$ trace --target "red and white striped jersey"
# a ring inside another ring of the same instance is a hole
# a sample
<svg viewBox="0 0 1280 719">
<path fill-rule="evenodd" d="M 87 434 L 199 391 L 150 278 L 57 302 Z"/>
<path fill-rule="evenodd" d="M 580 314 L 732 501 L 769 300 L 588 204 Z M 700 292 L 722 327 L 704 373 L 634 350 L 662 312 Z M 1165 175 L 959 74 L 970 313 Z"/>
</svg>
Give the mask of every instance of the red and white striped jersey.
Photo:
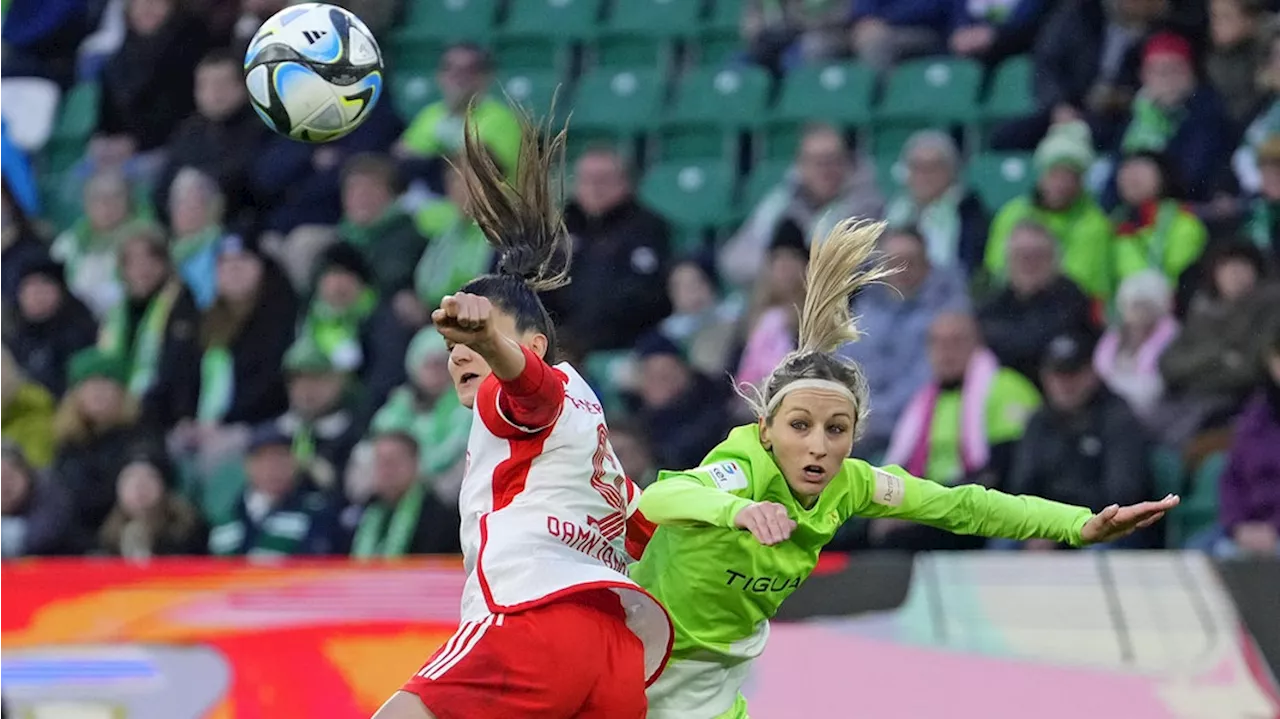
<svg viewBox="0 0 1280 719">
<path fill-rule="evenodd" d="M 519 379 L 504 383 L 492 375 L 482 381 L 473 407 L 480 421 L 473 421 L 468 447 L 467 467 L 460 492 L 461 540 L 467 574 L 461 613 L 463 622 L 529 609 L 576 592 L 608 588 L 618 594 L 628 618 L 628 625 L 644 643 L 647 681 L 654 681 L 666 663 L 673 641 L 672 623 L 662 605 L 627 576 L 628 565 L 638 559 L 654 528 L 636 510 L 641 492 L 626 476 L 611 446 L 602 406 L 587 382 L 567 362 L 551 367 L 526 349 L 526 369 Z M 533 417 L 543 426 L 524 426 Z"/>
</svg>

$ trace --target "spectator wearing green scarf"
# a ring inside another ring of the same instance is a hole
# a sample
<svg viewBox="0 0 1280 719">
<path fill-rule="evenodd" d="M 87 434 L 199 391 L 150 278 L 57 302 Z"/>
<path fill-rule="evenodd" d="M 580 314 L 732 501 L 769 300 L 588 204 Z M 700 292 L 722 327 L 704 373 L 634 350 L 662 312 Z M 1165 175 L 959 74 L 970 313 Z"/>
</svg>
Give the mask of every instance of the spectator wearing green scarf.
<svg viewBox="0 0 1280 719">
<path fill-rule="evenodd" d="M 344 167 L 342 175 L 341 197 L 343 216 L 338 228 L 339 241 L 348 243 L 359 251 L 371 269 L 374 288 L 383 296 L 389 297 L 412 286 L 414 266 L 426 247 L 426 242 L 417 230 L 412 218 L 396 204 L 398 181 L 395 164 L 390 158 L 375 154 L 360 154 L 351 158 Z"/>
<path fill-rule="evenodd" d="M 1164 155 L 1150 152 L 1134 152 L 1124 158 L 1117 173 L 1117 189 L 1123 204 L 1114 212 L 1117 235 L 1113 255 L 1117 283 L 1145 269 L 1154 269 L 1161 272 L 1176 287 L 1183 272 L 1199 259 L 1207 243 L 1208 232 L 1204 224 L 1178 201 L 1182 193 L 1175 186 Z"/>
<path fill-rule="evenodd" d="M 390 432 L 377 435 L 373 441 L 372 481 L 374 495 L 357 513 L 351 556 L 360 560 L 392 558 L 421 554 L 455 554 L 460 552 L 459 528 L 460 518 L 456 511 L 438 500 L 418 473 L 420 446 L 412 435 L 402 432 Z"/>
<path fill-rule="evenodd" d="M 448 371 L 449 352 L 442 337 L 434 327 L 426 327 L 416 335 L 407 352 L 405 366 L 410 381 L 395 390 L 373 419 L 372 430 L 375 434 L 401 431 L 412 437 L 420 448 L 418 476 L 447 504 L 456 505 L 465 459 L 473 412 L 461 404 L 453 387 Z"/>
<path fill-rule="evenodd" d="M 995 216 L 985 254 L 985 270 L 1002 285 L 1006 280 L 1006 242 L 1014 227 L 1024 220 L 1033 220 L 1048 229 L 1061 241 L 1063 273 L 1093 298 L 1106 300 L 1112 290 L 1111 248 L 1113 232 L 1110 220 L 1082 185 L 1082 176 L 1095 160 L 1090 131 L 1085 123 L 1076 121 L 1054 125 L 1035 151 L 1034 162 L 1038 174 L 1037 185 L 1030 194 L 1010 201 Z"/>
<path fill-rule="evenodd" d="M 425 324 L 430 311 L 438 307 L 443 297 L 454 292 L 475 277 L 485 273 L 493 261 L 493 251 L 477 224 L 466 212 L 468 197 L 466 187 L 456 169 L 451 164 L 445 175 L 446 197 L 428 204 L 419 210 L 415 220 L 419 230 L 432 240 L 415 268 L 414 284 L 418 300 L 425 309 L 421 323 Z"/>
<path fill-rule="evenodd" d="M 359 422 L 359 387 L 349 372 L 337 366 L 309 339 L 303 336 L 286 352 L 283 364 L 289 401 L 289 410 L 275 421 L 277 427 L 292 438 L 292 451 L 297 465 L 312 476 L 321 488 L 335 489 L 339 471 L 344 467 L 364 428 Z"/>
</svg>

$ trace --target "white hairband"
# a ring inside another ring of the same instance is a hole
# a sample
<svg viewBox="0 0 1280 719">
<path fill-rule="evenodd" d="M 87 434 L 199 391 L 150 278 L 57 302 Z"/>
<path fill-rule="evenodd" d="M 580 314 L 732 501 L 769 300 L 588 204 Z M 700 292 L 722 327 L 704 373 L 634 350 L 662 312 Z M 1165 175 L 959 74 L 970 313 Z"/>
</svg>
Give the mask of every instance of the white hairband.
<svg viewBox="0 0 1280 719">
<path fill-rule="evenodd" d="M 796 380 L 785 385 L 776 392 L 766 406 L 766 416 L 771 415 L 781 402 L 784 397 L 791 392 L 806 389 L 810 389 L 835 392 L 847 399 L 857 408 L 858 403 L 852 391 L 843 384 L 831 380 L 810 378 Z"/>
</svg>

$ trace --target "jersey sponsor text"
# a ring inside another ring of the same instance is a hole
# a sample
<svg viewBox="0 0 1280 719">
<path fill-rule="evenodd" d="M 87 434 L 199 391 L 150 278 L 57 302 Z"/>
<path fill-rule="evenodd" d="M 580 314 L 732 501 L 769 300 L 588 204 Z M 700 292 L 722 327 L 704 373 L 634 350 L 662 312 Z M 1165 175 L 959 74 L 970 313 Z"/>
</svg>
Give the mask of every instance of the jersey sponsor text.
<svg viewBox="0 0 1280 719">
<path fill-rule="evenodd" d="M 794 590 L 799 587 L 803 579 L 802 577 L 765 576 L 751 576 L 728 569 L 724 571 L 727 575 L 726 586 L 739 589 L 744 592 L 759 593 L 765 593 Z"/>
</svg>

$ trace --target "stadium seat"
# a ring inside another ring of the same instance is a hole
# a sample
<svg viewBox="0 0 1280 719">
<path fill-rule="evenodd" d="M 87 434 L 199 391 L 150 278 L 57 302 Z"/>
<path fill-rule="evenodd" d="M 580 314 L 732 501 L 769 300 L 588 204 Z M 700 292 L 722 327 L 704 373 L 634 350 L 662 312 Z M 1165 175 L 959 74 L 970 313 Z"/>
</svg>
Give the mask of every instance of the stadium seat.
<svg viewBox="0 0 1280 719">
<path fill-rule="evenodd" d="M 556 71 L 563 74 L 570 62 L 570 41 L 549 36 L 533 35 L 501 34 L 493 39 L 491 50 L 496 68 L 519 68 L 529 70 L 539 70 Z"/>
<path fill-rule="evenodd" d="M 697 27 L 700 4 L 691 0 L 676 2 L 669 0 L 628 0 L 613 4 L 613 9 L 592 42 L 592 59 L 595 67 L 652 67 L 665 69 L 673 58 L 676 39 L 689 34 Z"/>
<path fill-rule="evenodd" d="M 665 159 L 718 158 L 732 159 L 737 151 L 737 131 L 753 124 L 764 112 L 768 99 L 770 79 L 765 71 L 756 67 L 736 68 L 702 68 L 691 71 L 678 86 L 671 110 L 663 119 L 658 133 L 661 156 Z"/>
<path fill-rule="evenodd" d="M 52 174 L 61 173 L 71 168 L 84 154 L 88 142 L 98 125 L 101 87 L 96 83 L 81 83 L 74 86 L 63 95 L 52 130 L 43 150 L 46 170 Z"/>
<path fill-rule="evenodd" d="M 745 214 L 752 212 L 759 203 L 784 179 L 794 163 L 791 159 L 774 159 L 759 161 L 753 166 L 744 183 L 741 206 Z"/>
<path fill-rule="evenodd" d="M 1001 63 L 994 73 L 987 92 L 986 99 L 981 109 L 981 115 L 985 121 L 992 122 L 1021 117 L 1031 114 L 1035 109 L 1032 84 L 1034 68 L 1030 56 L 1023 55 L 1010 58 Z"/>
<path fill-rule="evenodd" d="M 513 70 L 501 73 L 500 80 L 502 90 L 510 100 L 522 106 L 535 118 L 544 118 L 552 106 L 553 98 L 556 102 L 558 116 L 565 115 L 564 109 L 568 103 L 566 92 L 561 86 L 561 79 L 558 72 L 543 70 Z"/>
<path fill-rule="evenodd" d="M 610 136 L 619 138 L 632 137 L 650 126 L 658 117 L 663 97 L 661 76 L 657 71 L 650 69 L 638 70 L 612 70 L 600 69 L 585 74 L 580 80 L 574 97 L 573 131 L 605 137 Z"/>
<path fill-rule="evenodd" d="M 398 73 L 391 76 L 391 100 L 397 114 L 406 123 L 411 121 L 423 108 L 439 99 L 440 91 L 432 75 Z"/>
<path fill-rule="evenodd" d="M 786 76 L 777 104 L 771 116 L 765 122 L 764 135 L 767 155 L 770 159 L 793 156 L 804 123 L 816 121 L 825 121 L 845 128 L 866 125 L 871 119 L 871 108 L 874 85 L 874 74 L 871 69 L 861 64 L 849 62 L 837 62 L 799 68 Z"/>
<path fill-rule="evenodd" d="M 899 152 L 885 154 L 875 154 L 875 165 L 877 186 L 882 194 L 887 198 L 891 198 L 905 186 L 906 167 L 900 162 Z"/>
<path fill-rule="evenodd" d="M 1030 154 L 1012 153 L 988 153 L 979 155 L 970 160 L 966 168 L 966 175 L 968 183 L 988 209 L 994 212 L 1011 200 L 1029 191 L 1035 183 L 1035 177 Z"/>
<path fill-rule="evenodd" d="M 640 185 L 639 195 L 646 205 L 671 222 L 677 236 L 691 232 L 698 233 L 710 229 L 720 229 L 734 219 L 733 196 L 735 173 L 731 164 L 723 161 L 699 162 L 673 162 L 658 163 L 644 175 Z"/>
<path fill-rule="evenodd" d="M 705 66 L 722 65 L 743 53 L 743 44 L 741 36 L 741 19 L 743 12 L 744 0 L 714 0 L 707 20 L 698 28 L 696 45 L 692 48 L 699 64 Z"/>
<path fill-rule="evenodd" d="M 384 55 L 391 74 L 430 75 L 435 73 L 442 53 L 449 43 L 442 38 L 432 33 L 413 28 L 394 31 L 384 45 Z"/>
<path fill-rule="evenodd" d="M 594 36 L 602 13 L 603 0 L 522 0 L 509 4 L 508 16 L 491 43 L 498 68 L 512 68 L 567 71 L 571 64 L 573 43 Z"/>
<path fill-rule="evenodd" d="M 876 111 L 876 124 L 914 127 L 970 123 L 978 118 L 978 99 L 982 78 L 982 68 L 978 63 L 967 59 L 928 58 L 903 62 L 894 69 L 887 80 L 883 99 Z"/>
<path fill-rule="evenodd" d="M 1172 523 L 1170 540 L 1178 547 L 1197 534 L 1213 527 L 1217 521 L 1219 505 L 1218 487 L 1220 478 L 1226 467 L 1228 456 L 1226 452 L 1216 452 L 1205 457 L 1191 473 L 1189 487 L 1182 497 L 1181 505 L 1174 509 L 1166 520 Z"/>
<path fill-rule="evenodd" d="M 412 29 L 450 41 L 482 39 L 489 35 L 496 22 L 498 6 L 498 0 L 407 0 L 401 29 Z"/>
</svg>

